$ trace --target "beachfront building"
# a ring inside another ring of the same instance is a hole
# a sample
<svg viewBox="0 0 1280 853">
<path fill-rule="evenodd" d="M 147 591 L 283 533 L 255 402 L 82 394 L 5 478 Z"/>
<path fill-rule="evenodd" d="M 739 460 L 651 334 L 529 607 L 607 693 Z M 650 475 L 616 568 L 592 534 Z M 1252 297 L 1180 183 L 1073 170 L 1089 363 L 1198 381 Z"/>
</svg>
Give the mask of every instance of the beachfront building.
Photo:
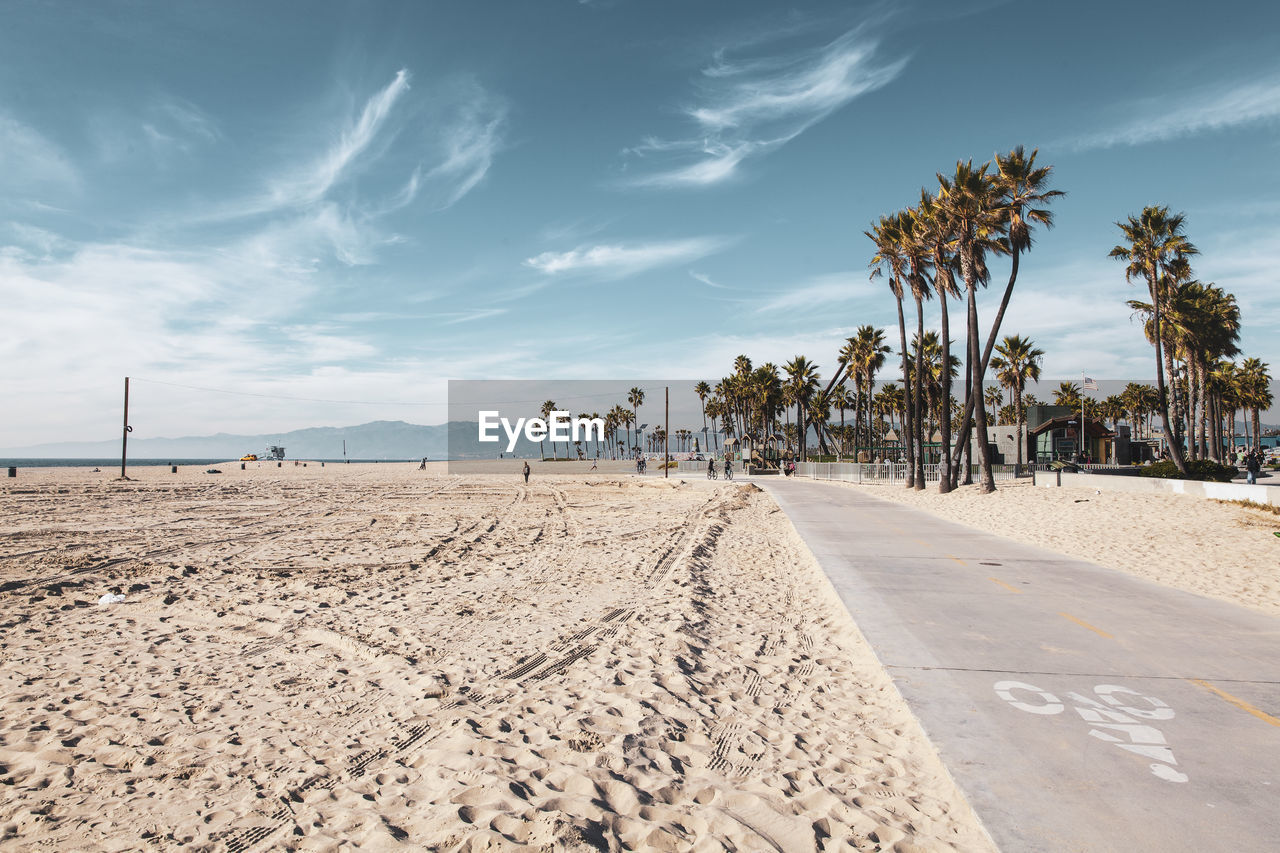
<svg viewBox="0 0 1280 853">
<path fill-rule="evenodd" d="M 1034 453 L 1031 458 L 1040 463 L 1046 463 L 1058 460 L 1078 461 L 1083 457 L 1095 462 L 1115 462 L 1115 446 L 1117 435 L 1101 420 L 1085 417 L 1083 432 L 1081 428 L 1081 416 L 1078 412 L 1048 418 L 1029 431 Z"/>
</svg>

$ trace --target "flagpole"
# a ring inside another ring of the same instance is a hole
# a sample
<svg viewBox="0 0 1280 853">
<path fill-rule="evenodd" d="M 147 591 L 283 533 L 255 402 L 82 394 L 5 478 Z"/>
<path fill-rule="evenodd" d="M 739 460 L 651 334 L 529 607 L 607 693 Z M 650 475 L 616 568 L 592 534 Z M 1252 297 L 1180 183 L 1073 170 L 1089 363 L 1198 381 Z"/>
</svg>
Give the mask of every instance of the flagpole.
<svg viewBox="0 0 1280 853">
<path fill-rule="evenodd" d="M 1085 384 L 1088 378 L 1082 370 L 1082 384 L 1080 397 L 1081 407 L 1080 438 L 1081 457 L 1083 461 L 1086 456 L 1085 449 Z"/>
</svg>

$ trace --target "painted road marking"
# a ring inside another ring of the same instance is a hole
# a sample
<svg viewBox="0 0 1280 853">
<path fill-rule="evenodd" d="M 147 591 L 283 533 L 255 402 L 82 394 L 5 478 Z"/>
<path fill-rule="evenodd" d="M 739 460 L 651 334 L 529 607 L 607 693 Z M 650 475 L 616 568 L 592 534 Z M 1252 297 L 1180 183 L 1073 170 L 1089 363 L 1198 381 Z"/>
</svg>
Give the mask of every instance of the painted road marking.
<svg viewBox="0 0 1280 853">
<path fill-rule="evenodd" d="M 1257 708 L 1249 703 L 1218 688 L 1206 681 L 1198 679 L 1187 679 L 1193 683 L 1217 695 L 1222 699 L 1273 726 L 1280 727 L 1280 719 L 1273 716 Z"/>
<path fill-rule="evenodd" d="M 1080 718 L 1091 725 L 1087 735 L 1124 750 L 1153 760 L 1149 767 L 1152 774 L 1163 780 L 1176 783 L 1186 783 L 1190 777 L 1175 769 L 1177 761 L 1162 732 L 1145 721 L 1173 719 L 1174 711 L 1163 701 L 1120 685 L 1101 684 L 1093 688 L 1098 700 L 1074 691 L 1067 694 Z M 1004 680 L 992 685 L 997 696 L 1019 711 L 1042 716 L 1055 716 L 1065 711 L 1065 704 L 1053 694 L 1029 683 Z M 1150 707 L 1137 707 L 1140 702 Z"/>
<path fill-rule="evenodd" d="M 1060 615 L 1069 620 L 1108 639 L 1115 639 L 1112 635 L 1084 621 L 1064 612 L 1060 612 Z"/>
<path fill-rule="evenodd" d="M 967 566 L 965 561 L 953 555 L 948 554 L 948 557 L 963 566 Z"/>
<path fill-rule="evenodd" d="M 989 577 L 990 580 L 1012 592 L 1019 594 L 1023 594 L 1023 591 L 1012 586 L 994 577 Z"/>
<path fill-rule="evenodd" d="M 930 543 L 921 539 L 917 538 L 913 540 L 918 544 L 924 547 L 931 548 L 935 547 Z"/>
</svg>

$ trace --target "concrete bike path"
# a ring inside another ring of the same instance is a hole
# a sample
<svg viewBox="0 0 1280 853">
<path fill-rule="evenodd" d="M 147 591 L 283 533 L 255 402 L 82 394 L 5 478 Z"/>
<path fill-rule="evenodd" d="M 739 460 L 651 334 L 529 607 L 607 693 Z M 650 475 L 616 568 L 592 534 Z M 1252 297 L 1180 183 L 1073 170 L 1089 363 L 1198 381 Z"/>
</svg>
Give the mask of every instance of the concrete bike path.
<svg viewBox="0 0 1280 853">
<path fill-rule="evenodd" d="M 810 480 L 761 481 L 809 546 L 997 844 L 1008 851 L 1280 850 L 1280 619 L 1144 581 L 1113 570 L 986 534 L 856 490 Z"/>
</svg>

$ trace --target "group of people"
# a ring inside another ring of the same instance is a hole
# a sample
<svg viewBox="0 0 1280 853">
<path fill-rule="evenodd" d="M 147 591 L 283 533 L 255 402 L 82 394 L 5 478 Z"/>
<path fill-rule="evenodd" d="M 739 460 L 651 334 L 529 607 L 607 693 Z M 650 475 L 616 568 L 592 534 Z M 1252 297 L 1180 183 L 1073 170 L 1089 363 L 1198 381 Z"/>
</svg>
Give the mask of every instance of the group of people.
<svg viewBox="0 0 1280 853">
<path fill-rule="evenodd" d="M 708 479 L 716 479 L 718 471 L 717 466 L 717 458 L 713 455 L 708 457 L 708 466 L 707 473 Z M 722 467 L 726 480 L 732 480 L 732 459 L 727 453 Z"/>
<path fill-rule="evenodd" d="M 1242 461 L 1246 470 L 1246 482 L 1251 485 L 1256 483 L 1264 458 L 1264 453 L 1260 447 L 1256 447 L 1251 450 L 1241 454 L 1243 457 Z"/>
</svg>

